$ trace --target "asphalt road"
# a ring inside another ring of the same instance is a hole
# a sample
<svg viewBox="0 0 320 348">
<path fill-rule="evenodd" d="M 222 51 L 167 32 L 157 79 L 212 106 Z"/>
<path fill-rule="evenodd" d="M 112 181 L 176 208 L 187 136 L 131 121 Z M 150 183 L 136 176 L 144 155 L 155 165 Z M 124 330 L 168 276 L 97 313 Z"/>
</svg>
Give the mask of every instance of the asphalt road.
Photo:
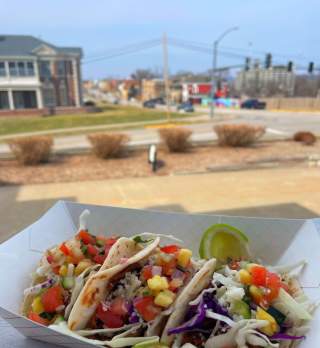
<svg viewBox="0 0 320 348">
<path fill-rule="evenodd" d="M 260 110 L 239 110 L 217 109 L 213 120 L 206 116 L 209 110 L 202 108 L 196 110 L 203 113 L 203 117 L 199 117 L 200 123 L 194 122 L 184 126 L 189 128 L 193 131 L 192 140 L 198 142 L 203 142 L 215 140 L 216 136 L 212 130 L 214 125 L 224 123 L 248 123 L 260 125 L 264 125 L 266 129 L 265 139 L 280 139 L 292 137 L 295 132 L 303 130 L 311 131 L 320 136 L 320 113 L 302 112 L 279 112 Z M 78 151 L 89 148 L 89 144 L 85 135 L 72 135 L 68 136 L 61 136 L 55 137 L 55 143 L 54 147 L 55 151 Z M 129 144 L 133 146 L 146 145 L 159 142 L 157 129 L 152 126 L 139 129 L 134 129 L 123 131 L 129 135 L 131 140 Z M 8 154 L 9 150 L 6 144 L 0 144 L 0 155 Z"/>
</svg>

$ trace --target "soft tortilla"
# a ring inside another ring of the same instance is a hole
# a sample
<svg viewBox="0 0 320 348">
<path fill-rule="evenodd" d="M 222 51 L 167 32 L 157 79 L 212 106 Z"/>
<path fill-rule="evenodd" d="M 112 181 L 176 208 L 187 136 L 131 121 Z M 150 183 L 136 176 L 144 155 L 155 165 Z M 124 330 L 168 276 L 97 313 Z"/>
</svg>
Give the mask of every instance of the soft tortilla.
<svg viewBox="0 0 320 348">
<path fill-rule="evenodd" d="M 168 320 L 162 334 L 161 339 L 161 343 L 170 347 L 176 335 L 168 335 L 168 330 L 177 326 L 181 324 L 187 312 L 188 308 L 188 304 L 198 296 L 204 288 L 205 289 L 209 284 L 216 266 L 216 259 L 209 259 L 200 269 L 189 283 L 182 291 L 180 295 L 177 299 L 174 305 L 173 311 Z"/>
<path fill-rule="evenodd" d="M 114 276 L 115 276 L 130 266 L 138 262 L 148 256 L 158 247 L 161 238 L 157 238 L 142 250 L 134 240 L 126 238 L 120 238 L 113 246 L 110 250 L 110 252 L 101 269 L 88 280 L 77 299 L 76 303 L 73 307 L 68 320 L 68 327 L 72 330 L 79 330 L 84 329 L 97 308 L 98 304 L 106 298 L 108 291 L 107 286 Z"/>
</svg>

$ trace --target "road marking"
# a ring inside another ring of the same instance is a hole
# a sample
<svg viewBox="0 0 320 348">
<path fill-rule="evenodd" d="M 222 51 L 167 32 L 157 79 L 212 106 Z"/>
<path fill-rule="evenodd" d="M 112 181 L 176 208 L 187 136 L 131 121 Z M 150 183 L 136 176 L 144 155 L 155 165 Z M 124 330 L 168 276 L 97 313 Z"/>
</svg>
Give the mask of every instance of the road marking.
<svg viewBox="0 0 320 348">
<path fill-rule="evenodd" d="M 285 132 L 271 128 L 267 128 L 266 130 L 268 133 L 280 135 L 286 135 L 289 133 Z"/>
</svg>

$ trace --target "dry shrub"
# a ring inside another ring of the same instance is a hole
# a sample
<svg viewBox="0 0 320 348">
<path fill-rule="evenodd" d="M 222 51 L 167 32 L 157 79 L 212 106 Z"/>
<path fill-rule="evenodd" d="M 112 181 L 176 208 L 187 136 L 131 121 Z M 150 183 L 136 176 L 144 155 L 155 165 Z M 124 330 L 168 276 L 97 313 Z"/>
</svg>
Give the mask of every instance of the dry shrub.
<svg viewBox="0 0 320 348">
<path fill-rule="evenodd" d="M 125 134 L 99 133 L 88 135 L 88 139 L 92 146 L 93 153 L 99 158 L 105 159 L 120 156 L 129 140 L 129 137 Z"/>
<path fill-rule="evenodd" d="M 214 131 L 215 131 L 218 137 L 218 144 L 222 146 L 242 147 L 250 145 L 257 141 L 265 132 L 265 127 L 261 126 L 256 126 L 248 124 L 221 124 L 223 125 L 218 125 L 214 127 Z"/>
<path fill-rule="evenodd" d="M 192 131 L 188 129 L 180 127 L 176 127 L 172 128 L 163 128 L 159 130 L 159 133 L 161 138 L 166 145 L 169 151 L 172 152 L 185 152 L 190 146 L 191 145 L 189 139 L 192 133 Z"/>
<path fill-rule="evenodd" d="M 315 135 L 311 132 L 305 131 L 301 131 L 296 133 L 295 132 L 293 139 L 295 140 L 293 141 L 301 142 L 306 145 L 313 145 L 316 141 L 317 140 Z"/>
<path fill-rule="evenodd" d="M 10 148 L 16 158 L 21 164 L 26 165 L 35 165 L 41 163 L 48 162 L 51 152 L 53 144 L 53 138 L 50 136 L 32 136 L 30 137 L 23 137 L 14 139 L 8 142 Z"/>
</svg>

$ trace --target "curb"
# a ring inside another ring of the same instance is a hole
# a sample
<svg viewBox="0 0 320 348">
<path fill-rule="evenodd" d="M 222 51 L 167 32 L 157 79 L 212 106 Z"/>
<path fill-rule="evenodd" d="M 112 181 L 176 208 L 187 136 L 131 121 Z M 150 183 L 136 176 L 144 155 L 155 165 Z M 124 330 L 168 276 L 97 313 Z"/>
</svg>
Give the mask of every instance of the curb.
<svg viewBox="0 0 320 348">
<path fill-rule="evenodd" d="M 270 169 L 278 167 L 282 164 L 298 163 L 302 163 L 307 161 L 311 161 L 313 155 L 300 155 L 302 156 L 282 157 L 271 157 L 259 160 L 253 161 L 248 161 L 242 164 L 230 165 L 220 165 L 207 167 L 206 170 L 200 171 L 188 171 L 174 172 L 173 175 L 181 176 L 185 175 L 202 174 L 219 172 L 240 171 L 256 169 Z"/>
</svg>

